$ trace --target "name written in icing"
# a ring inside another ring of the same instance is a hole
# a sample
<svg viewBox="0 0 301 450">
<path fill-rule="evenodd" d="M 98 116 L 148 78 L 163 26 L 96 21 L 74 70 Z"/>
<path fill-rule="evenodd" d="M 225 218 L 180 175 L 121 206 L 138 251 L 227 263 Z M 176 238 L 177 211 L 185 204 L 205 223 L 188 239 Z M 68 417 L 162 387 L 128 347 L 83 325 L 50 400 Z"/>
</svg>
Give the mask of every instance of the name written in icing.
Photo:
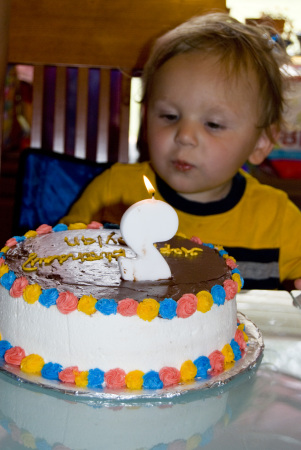
<svg viewBox="0 0 301 450">
<path fill-rule="evenodd" d="M 187 249 L 183 247 L 179 248 L 172 248 L 171 249 L 170 244 L 165 244 L 165 246 L 161 248 L 160 247 L 160 252 L 162 255 L 169 256 L 173 255 L 189 257 L 187 256 L 196 256 L 200 253 L 203 252 L 203 249 L 196 247 L 195 247 L 191 249 Z"/>
<path fill-rule="evenodd" d="M 101 252 L 99 255 L 94 252 L 90 252 L 82 253 L 80 252 L 76 255 L 72 253 L 67 254 L 57 255 L 42 257 L 38 257 L 36 253 L 30 253 L 29 258 L 23 263 L 22 267 L 23 271 L 28 272 L 35 271 L 39 267 L 51 265 L 56 259 L 59 263 L 61 265 L 69 259 L 71 259 L 74 261 L 79 260 L 82 262 L 89 261 L 93 261 L 100 260 L 106 258 L 110 263 L 113 259 L 117 259 L 121 256 L 125 256 L 125 249 L 119 249 L 112 252 Z"/>
<path fill-rule="evenodd" d="M 68 246 L 72 246 L 72 247 L 81 245 L 80 241 L 85 245 L 91 245 L 95 243 L 96 243 L 96 239 L 91 238 L 87 238 L 83 235 L 79 241 L 79 239 L 80 238 L 76 237 L 74 239 L 72 243 L 68 238 L 69 237 L 65 237 L 64 240 Z M 121 236 L 117 238 L 113 236 L 117 233 L 113 232 L 107 236 L 107 238 L 104 244 L 108 245 L 112 243 L 116 245 L 118 244 L 123 245 L 125 245 L 125 243 Z M 99 245 L 101 249 L 103 245 L 101 236 L 97 236 L 97 241 Z"/>
<path fill-rule="evenodd" d="M 82 262 L 89 261 L 96 261 L 106 258 L 110 263 L 113 259 L 117 259 L 121 256 L 126 256 L 124 249 L 119 248 L 111 252 L 107 252 L 103 251 L 98 254 L 94 251 L 88 252 L 79 252 L 78 254 L 70 253 L 65 254 L 40 257 L 35 253 L 30 253 L 28 258 L 22 265 L 23 271 L 28 272 L 35 271 L 39 267 L 51 265 L 54 261 L 58 261 L 60 265 L 61 265 L 70 259 L 74 261 L 78 260 Z M 81 238 L 75 237 L 72 243 L 66 236 L 64 241 L 68 246 L 73 247 L 81 245 L 81 241 L 85 245 L 91 245 L 97 242 L 101 249 L 103 246 L 101 236 L 97 236 L 97 240 L 83 236 Z M 105 243 L 106 245 L 110 244 L 121 245 L 125 243 L 121 237 L 114 238 L 115 232 L 113 232 L 107 236 Z"/>
</svg>

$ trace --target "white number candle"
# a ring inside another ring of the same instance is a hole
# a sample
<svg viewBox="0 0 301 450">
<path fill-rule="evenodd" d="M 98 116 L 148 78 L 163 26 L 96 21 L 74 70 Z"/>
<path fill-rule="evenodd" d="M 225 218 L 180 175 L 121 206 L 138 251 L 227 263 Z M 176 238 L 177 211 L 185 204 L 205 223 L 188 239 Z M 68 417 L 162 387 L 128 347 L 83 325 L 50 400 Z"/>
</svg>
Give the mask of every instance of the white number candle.
<svg viewBox="0 0 301 450">
<path fill-rule="evenodd" d="M 153 243 L 169 240 L 174 236 L 178 228 L 178 217 L 176 212 L 168 203 L 154 199 L 154 189 L 149 180 L 144 176 L 145 185 L 149 185 L 148 191 L 153 194 L 152 198 L 140 201 L 129 207 L 121 219 L 120 228 L 122 236 L 128 246 L 137 254 L 137 258 L 130 258 L 122 257 L 118 258 L 121 275 L 124 280 L 137 280 L 135 281 L 167 279 L 171 277 L 171 272 L 169 266 L 164 258 L 156 248 Z"/>
</svg>

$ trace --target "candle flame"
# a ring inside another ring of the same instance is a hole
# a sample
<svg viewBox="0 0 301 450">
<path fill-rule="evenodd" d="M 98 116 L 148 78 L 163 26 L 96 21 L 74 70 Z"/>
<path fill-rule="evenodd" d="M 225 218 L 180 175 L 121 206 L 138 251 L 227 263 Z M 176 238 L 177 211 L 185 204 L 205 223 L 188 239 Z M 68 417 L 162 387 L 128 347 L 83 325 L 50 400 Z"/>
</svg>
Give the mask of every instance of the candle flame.
<svg viewBox="0 0 301 450">
<path fill-rule="evenodd" d="M 154 197 L 155 190 L 152 184 L 148 178 L 144 175 L 143 176 L 144 182 L 147 190 L 150 195 L 151 193 Z"/>
</svg>

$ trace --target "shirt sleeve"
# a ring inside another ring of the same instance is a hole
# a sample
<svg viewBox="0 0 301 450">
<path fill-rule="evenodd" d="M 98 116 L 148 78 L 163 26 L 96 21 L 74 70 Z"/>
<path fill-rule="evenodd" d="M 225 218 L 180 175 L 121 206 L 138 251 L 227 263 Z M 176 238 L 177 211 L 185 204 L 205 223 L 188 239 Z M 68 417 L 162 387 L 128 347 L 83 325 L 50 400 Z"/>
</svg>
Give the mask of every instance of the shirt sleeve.
<svg viewBox="0 0 301 450">
<path fill-rule="evenodd" d="M 283 212 L 284 217 L 281 231 L 280 264 L 280 279 L 282 283 L 285 280 L 294 280 L 301 277 L 301 212 L 295 204 L 289 200 L 287 202 L 286 208 Z"/>
<path fill-rule="evenodd" d="M 110 168 L 96 177 L 91 182 L 77 201 L 73 205 L 67 215 L 59 221 L 68 225 L 74 223 L 81 222 L 87 224 L 94 220 L 101 221 L 106 221 L 115 223 L 119 223 L 122 215 L 129 206 L 138 201 L 147 198 L 148 194 L 143 181 L 143 173 L 150 179 L 151 183 L 155 186 L 155 175 L 149 164 L 149 162 L 132 164 L 116 163 Z"/>
</svg>

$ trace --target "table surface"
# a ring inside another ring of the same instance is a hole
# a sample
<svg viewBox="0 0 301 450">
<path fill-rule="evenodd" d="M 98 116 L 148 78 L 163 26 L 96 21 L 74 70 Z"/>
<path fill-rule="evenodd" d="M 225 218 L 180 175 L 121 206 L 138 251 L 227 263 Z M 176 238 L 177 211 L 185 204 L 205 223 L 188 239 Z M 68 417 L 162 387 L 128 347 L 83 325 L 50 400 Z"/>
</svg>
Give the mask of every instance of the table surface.
<svg viewBox="0 0 301 450">
<path fill-rule="evenodd" d="M 162 402 L 142 401 L 134 404 L 102 402 L 91 405 L 60 393 L 48 392 L 43 388 L 35 388 L 15 380 L 4 373 L 0 373 L 0 449 L 24 449 L 29 448 L 43 450 L 111 449 L 130 450 L 192 450 L 197 449 L 266 450 L 301 449 L 301 292 L 254 291 L 240 292 L 237 299 L 238 309 L 257 325 L 262 332 L 265 346 L 262 362 L 256 369 L 247 371 L 237 376 L 227 384 Z"/>
</svg>

